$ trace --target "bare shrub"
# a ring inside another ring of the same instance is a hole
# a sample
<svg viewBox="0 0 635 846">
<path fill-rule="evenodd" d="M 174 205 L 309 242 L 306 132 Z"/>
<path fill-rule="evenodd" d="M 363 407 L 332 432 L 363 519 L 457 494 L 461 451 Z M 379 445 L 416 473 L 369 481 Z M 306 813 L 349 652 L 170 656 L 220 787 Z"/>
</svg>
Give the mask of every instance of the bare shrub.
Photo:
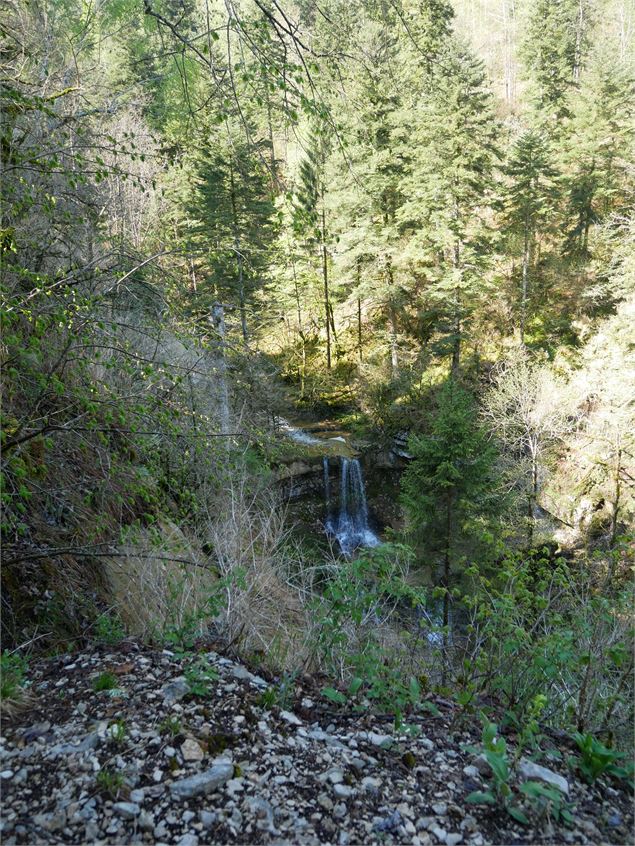
<svg viewBox="0 0 635 846">
<path fill-rule="evenodd" d="M 207 601 L 215 589 L 217 577 L 196 545 L 186 537 L 183 531 L 170 522 L 166 521 L 151 530 L 138 530 L 118 556 L 105 559 L 105 574 L 107 582 L 107 598 L 120 617 L 128 632 L 144 640 L 160 640 L 167 631 L 181 631 L 189 626 L 193 634 L 202 634 L 208 619 L 206 613 Z"/>
<path fill-rule="evenodd" d="M 280 669 L 297 668 L 301 663 L 304 652 L 305 633 L 310 623 L 306 601 L 311 596 L 314 571 L 305 565 L 289 537 L 289 530 L 285 525 L 285 513 L 274 493 L 255 486 L 246 472 L 240 470 L 229 476 L 219 512 L 207 511 L 207 536 L 214 549 L 216 564 L 225 584 L 225 607 L 223 617 L 227 638 L 244 653 L 255 653 L 270 664 Z"/>
</svg>

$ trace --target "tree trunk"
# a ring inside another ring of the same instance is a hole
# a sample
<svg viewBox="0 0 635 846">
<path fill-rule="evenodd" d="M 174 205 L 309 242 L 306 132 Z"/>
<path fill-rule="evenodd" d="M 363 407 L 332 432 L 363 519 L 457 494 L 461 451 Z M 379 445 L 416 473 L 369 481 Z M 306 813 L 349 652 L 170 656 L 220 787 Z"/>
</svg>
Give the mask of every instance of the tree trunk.
<svg viewBox="0 0 635 846">
<path fill-rule="evenodd" d="M 582 53 L 583 31 L 585 23 L 584 18 L 584 0 L 578 0 L 578 15 L 576 23 L 576 37 L 573 76 L 574 80 L 579 81 L 582 61 Z"/>
<path fill-rule="evenodd" d="M 446 530 L 444 556 L 444 565 L 443 586 L 445 589 L 443 603 L 443 652 L 442 677 L 442 683 L 445 685 L 448 659 L 449 633 L 449 611 L 450 599 L 449 592 L 451 561 L 452 517 L 452 503 L 451 498 L 449 495 L 446 502 Z"/>
<path fill-rule="evenodd" d="M 293 274 L 297 316 L 298 326 L 298 331 L 301 341 L 301 357 L 300 380 L 300 398 L 304 399 L 305 392 L 306 372 L 306 337 L 303 328 L 301 306 L 301 302 L 295 267 L 295 261 L 293 261 Z"/>
<path fill-rule="evenodd" d="M 610 543 L 612 547 L 615 543 L 617 534 L 618 517 L 620 505 L 621 489 L 621 471 L 622 453 L 620 433 L 618 432 L 617 437 L 615 459 L 613 479 L 614 487 L 613 509 L 611 517 L 611 528 Z"/>
<path fill-rule="evenodd" d="M 227 367 L 225 353 L 225 330 L 224 309 L 222 304 L 217 302 L 212 305 L 212 321 L 217 337 L 217 341 L 216 345 L 218 358 L 218 364 L 219 408 L 221 433 L 226 434 L 230 432 L 230 419 L 229 394 L 227 380 Z"/>
<path fill-rule="evenodd" d="M 244 344 L 247 345 L 248 341 L 248 337 L 245 296 L 243 273 L 243 259 L 241 249 L 237 204 L 233 166 L 230 161 L 230 189 L 232 213 L 232 224 L 234 232 L 234 248 L 237 261 L 238 275 L 238 288 L 242 335 Z"/>
<path fill-rule="evenodd" d="M 394 281 L 391 257 L 387 257 L 386 262 L 386 278 L 389 295 L 389 300 L 388 304 L 389 312 L 390 359 L 391 365 L 391 378 L 395 379 L 397 375 L 399 364 L 396 310 L 393 295 Z"/>
<path fill-rule="evenodd" d="M 357 319 L 358 341 L 358 351 L 359 359 L 360 363 L 363 362 L 363 356 L 362 333 L 362 319 L 361 300 L 358 296 L 357 303 Z"/>
<path fill-rule="evenodd" d="M 520 330 L 520 342 L 523 347 L 525 344 L 525 336 L 527 312 L 529 277 L 530 247 L 529 227 L 526 222 L 524 234 L 524 241 L 522 267 L 522 282 L 521 305 Z"/>
<path fill-rule="evenodd" d="M 528 547 L 531 548 L 534 541 L 535 519 L 535 509 L 537 501 L 538 491 L 538 455 L 537 446 L 531 447 L 531 485 L 528 500 Z"/>
<path fill-rule="evenodd" d="M 332 318 L 330 306 L 328 271 L 328 258 L 326 244 L 326 219 L 324 205 L 322 201 L 322 212 L 321 216 L 322 230 L 321 234 L 322 238 L 322 261 L 323 281 L 324 301 L 326 336 L 326 345 L 327 369 L 331 369 L 332 364 L 331 357 L 331 326 Z"/>
<path fill-rule="evenodd" d="M 454 293 L 454 336 L 452 346 L 451 374 L 454 379 L 459 375 L 461 346 L 461 333 L 462 329 L 461 320 L 461 292 L 460 287 L 457 283 Z M 460 245 L 458 241 L 454 244 L 453 259 L 453 267 L 458 272 L 460 265 Z M 454 213 L 458 218 L 458 209 Z"/>
<path fill-rule="evenodd" d="M 504 76 L 505 98 L 510 105 L 515 102 L 515 78 L 514 55 L 514 35 L 515 5 L 514 0 L 502 0 L 502 12 L 504 35 Z"/>
</svg>

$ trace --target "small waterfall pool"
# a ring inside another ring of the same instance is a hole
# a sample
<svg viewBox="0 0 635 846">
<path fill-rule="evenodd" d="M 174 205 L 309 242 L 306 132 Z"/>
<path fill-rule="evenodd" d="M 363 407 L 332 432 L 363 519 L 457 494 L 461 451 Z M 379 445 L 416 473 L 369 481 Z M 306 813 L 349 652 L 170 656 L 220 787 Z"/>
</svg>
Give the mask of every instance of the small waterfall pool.
<svg viewBox="0 0 635 846">
<path fill-rule="evenodd" d="M 325 524 L 326 533 L 337 541 L 343 554 L 350 557 L 359 547 L 376 547 L 382 542 L 369 525 L 369 513 L 362 469 L 359 460 L 341 457 L 338 461 L 340 473 L 339 498 L 334 501 L 331 494 L 331 466 L 329 456 L 323 456 L 324 474 L 324 493 L 326 513 Z"/>
</svg>

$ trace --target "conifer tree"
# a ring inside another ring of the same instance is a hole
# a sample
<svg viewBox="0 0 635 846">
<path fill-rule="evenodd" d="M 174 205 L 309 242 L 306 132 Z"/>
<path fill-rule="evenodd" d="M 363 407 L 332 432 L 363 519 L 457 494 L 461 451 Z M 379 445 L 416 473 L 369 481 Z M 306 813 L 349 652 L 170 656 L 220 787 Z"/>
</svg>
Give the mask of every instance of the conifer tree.
<svg viewBox="0 0 635 846">
<path fill-rule="evenodd" d="M 544 120 L 560 122 L 570 114 L 569 94 L 578 83 L 588 49 L 593 20 L 590 0 L 537 0 L 529 5 L 529 14 L 524 38 L 521 44 L 521 54 L 534 92 L 536 105 Z"/>
<path fill-rule="evenodd" d="M 522 247 L 522 272 L 520 310 L 520 341 L 524 345 L 530 290 L 530 277 L 536 239 L 541 229 L 554 214 L 557 194 L 556 178 L 557 174 L 551 163 L 552 155 L 544 135 L 534 130 L 528 130 L 520 136 L 513 149 L 505 171 L 510 180 L 506 198 L 506 221 L 511 232 L 520 236 Z"/>
<path fill-rule="evenodd" d="M 492 495 L 495 452 L 484 430 L 478 426 L 475 405 L 470 394 L 453 378 L 449 378 L 436 395 L 436 407 L 431 417 L 429 431 L 424 434 L 411 436 L 408 447 L 412 460 L 401 478 L 402 501 L 407 517 L 408 527 L 429 562 L 441 564 L 443 569 L 442 583 L 445 588 L 443 624 L 448 626 L 449 610 L 449 592 L 451 573 L 470 542 L 476 547 L 483 538 L 483 519 L 496 508 Z"/>
<path fill-rule="evenodd" d="M 562 156 L 567 172 L 566 184 L 568 196 L 565 212 L 567 217 L 565 246 L 568 254 L 584 259 L 589 256 L 589 236 L 592 225 L 606 219 L 611 213 L 623 211 L 630 204 L 628 198 L 633 184 L 632 169 L 630 164 L 635 133 L 635 102 L 632 95 L 635 83 L 632 71 L 619 62 L 613 50 L 597 50 L 581 85 L 580 93 L 573 104 L 566 147 Z"/>
<path fill-rule="evenodd" d="M 329 253 L 328 248 L 329 232 L 327 226 L 326 199 L 326 165 L 328 149 L 323 133 L 312 135 L 306 157 L 301 162 L 299 172 L 299 182 L 293 216 L 293 227 L 295 236 L 301 241 L 310 256 L 318 252 L 321 268 L 325 330 L 326 338 L 326 368 L 330 371 L 332 364 L 332 340 L 336 335 L 329 283 Z"/>
<path fill-rule="evenodd" d="M 273 202 L 269 175 L 263 166 L 259 151 L 240 136 L 226 143 L 217 135 L 210 135 L 210 142 L 196 177 L 196 190 L 193 200 L 191 229 L 195 248 L 205 256 L 206 271 L 211 278 L 211 282 L 201 286 L 193 299 L 207 311 L 213 299 L 227 296 L 239 306 L 242 335 L 245 343 L 248 339 L 247 306 L 255 291 L 261 287 L 268 268 L 268 257 L 276 231 L 275 208 Z"/>
<path fill-rule="evenodd" d="M 407 259 L 416 266 L 426 279 L 425 288 L 429 303 L 441 312 L 442 321 L 438 328 L 441 335 L 441 353 L 450 354 L 452 371 L 456 376 L 459 369 L 462 343 L 468 329 L 469 319 L 483 290 L 491 237 L 488 207 L 493 199 L 494 169 L 498 154 L 496 146 L 497 128 L 491 93 L 488 89 L 482 65 L 461 45 L 451 42 L 431 80 L 429 90 L 423 89 L 409 109 L 415 113 L 415 128 L 407 143 L 412 152 L 409 169 L 400 186 L 405 199 L 398 213 L 402 231 L 408 235 Z"/>
</svg>

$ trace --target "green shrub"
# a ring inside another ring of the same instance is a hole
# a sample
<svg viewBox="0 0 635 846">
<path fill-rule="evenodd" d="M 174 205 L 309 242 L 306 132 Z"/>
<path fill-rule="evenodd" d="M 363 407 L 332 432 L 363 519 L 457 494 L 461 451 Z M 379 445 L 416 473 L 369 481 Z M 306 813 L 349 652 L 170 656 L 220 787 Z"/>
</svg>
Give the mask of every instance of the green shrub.
<svg viewBox="0 0 635 846">
<path fill-rule="evenodd" d="M 125 783 L 123 774 L 112 769 L 108 768 L 104 768 L 97 774 L 96 781 L 100 791 L 104 793 L 113 799 L 117 799 L 119 796 Z"/>
<path fill-rule="evenodd" d="M 626 757 L 624 753 L 619 752 L 606 746 L 590 733 L 584 733 L 576 732 L 573 737 L 580 752 L 580 757 L 577 763 L 579 768 L 587 782 L 592 783 L 598 778 L 605 774 L 633 781 L 633 765 L 618 766 L 617 762 L 622 760 Z"/>
<path fill-rule="evenodd" d="M 634 587 L 625 580 L 606 576 L 611 570 L 613 552 L 605 559 L 578 560 L 573 565 L 546 548 L 540 551 L 510 555 L 490 574 L 472 566 L 465 572 L 471 583 L 461 600 L 469 616 L 467 637 L 456 678 L 459 688 L 476 689 L 479 695 L 495 698 L 504 706 L 507 721 L 520 730 L 536 717 L 531 712 L 541 697 L 540 718 L 544 724 L 570 731 L 602 730 L 621 734 L 621 743 L 628 746 L 631 738 L 625 734 L 624 726 L 633 726 L 633 690 L 631 645 L 633 632 L 630 611 Z"/>
<path fill-rule="evenodd" d="M 123 625 L 117 616 L 112 612 L 108 612 L 100 615 L 97 619 L 94 627 L 95 637 L 98 641 L 108 645 L 115 645 L 121 642 L 125 638 L 126 634 Z"/>
<path fill-rule="evenodd" d="M 323 594 L 314 604 L 317 623 L 311 648 L 322 666 L 334 677 L 345 677 L 347 685 L 345 693 L 333 687 L 324 688 L 323 695 L 337 704 L 351 703 L 357 707 L 373 707 L 394 714 L 396 725 L 401 725 L 405 714 L 417 708 L 421 704 L 422 691 L 417 654 L 417 643 L 420 633 L 416 626 L 414 634 L 406 630 L 400 616 L 424 606 L 426 592 L 411 587 L 406 580 L 407 566 L 410 556 L 408 548 L 395 544 L 385 544 L 380 547 L 363 551 L 358 557 L 336 571 L 335 575 L 325 583 Z M 385 645 L 381 637 L 390 626 L 397 635 L 391 648 Z"/>
<path fill-rule="evenodd" d="M 93 680 L 92 685 L 93 691 L 98 692 L 116 689 L 118 686 L 118 679 L 116 675 L 111 672 L 107 671 L 102 673 Z"/>
<path fill-rule="evenodd" d="M 20 699 L 25 683 L 25 678 L 28 665 L 26 659 L 16 653 L 10 653 L 6 651 L 0 655 L 0 700 L 5 701 L 15 701 Z"/>
</svg>

